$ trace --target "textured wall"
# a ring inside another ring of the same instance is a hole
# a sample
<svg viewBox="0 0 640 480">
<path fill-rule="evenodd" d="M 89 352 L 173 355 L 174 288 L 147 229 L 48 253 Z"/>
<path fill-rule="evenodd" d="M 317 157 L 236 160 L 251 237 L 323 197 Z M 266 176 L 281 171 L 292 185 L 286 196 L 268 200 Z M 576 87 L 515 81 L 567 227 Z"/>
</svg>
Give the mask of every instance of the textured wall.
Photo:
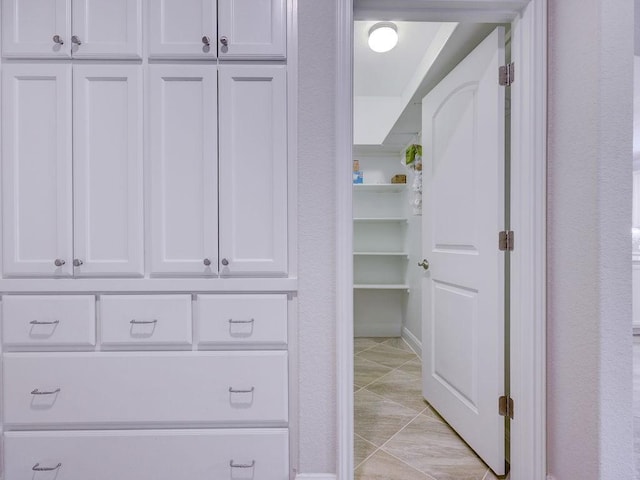
<svg viewBox="0 0 640 480">
<path fill-rule="evenodd" d="M 335 27 L 335 3 L 330 1 L 298 0 L 299 42 L 298 196 L 299 200 L 298 229 L 299 235 L 299 337 L 300 467 L 301 472 L 314 473 L 335 473 L 336 452 L 335 405 L 336 392 L 335 361 L 335 177 L 334 170 L 335 146 L 334 123 L 335 61 L 334 31 Z"/>
<path fill-rule="evenodd" d="M 631 305 L 629 247 L 630 240 L 632 76 L 633 22 L 633 0 L 565 0 L 549 2 L 549 100 L 548 247 L 548 471 L 556 480 L 608 480 L 632 478 L 631 423 Z"/>
</svg>

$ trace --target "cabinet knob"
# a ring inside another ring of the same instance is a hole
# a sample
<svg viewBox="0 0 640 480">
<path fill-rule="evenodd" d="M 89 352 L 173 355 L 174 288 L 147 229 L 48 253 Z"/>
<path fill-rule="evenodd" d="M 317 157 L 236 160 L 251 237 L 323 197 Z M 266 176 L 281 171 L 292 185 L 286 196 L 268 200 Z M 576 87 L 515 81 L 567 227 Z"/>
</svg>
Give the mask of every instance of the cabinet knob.
<svg viewBox="0 0 640 480">
<path fill-rule="evenodd" d="M 224 257 L 221 261 L 221 263 L 223 266 L 227 266 L 229 265 L 229 261 L 225 258 Z"/>
<path fill-rule="evenodd" d="M 72 43 L 76 44 L 77 45 L 81 45 L 82 43 L 78 36 L 74 35 L 72 37 Z"/>
<path fill-rule="evenodd" d="M 202 43 L 207 46 L 210 46 L 210 37 L 205 35 L 205 36 L 202 37 Z"/>
<path fill-rule="evenodd" d="M 207 258 L 206 257 L 203 261 L 204 265 L 206 266 L 210 266 L 211 264 L 211 260 Z"/>
<path fill-rule="evenodd" d="M 430 265 L 428 260 L 424 259 L 423 260 L 423 261 L 419 263 L 418 262 L 418 266 L 421 266 L 424 270 L 428 270 Z"/>
<path fill-rule="evenodd" d="M 228 46 L 228 38 L 225 36 L 221 36 L 220 38 L 220 42 L 224 47 Z"/>
<path fill-rule="evenodd" d="M 83 265 L 83 261 L 79 259 L 74 259 L 73 262 L 74 267 L 81 267 L 79 266 Z"/>
<path fill-rule="evenodd" d="M 54 264 L 56 267 L 60 267 L 66 264 L 65 260 L 60 259 L 56 259 L 54 262 Z"/>
<path fill-rule="evenodd" d="M 53 42 L 57 44 L 62 45 L 64 44 L 64 42 L 60 36 L 61 35 L 54 35 L 53 38 Z"/>
</svg>

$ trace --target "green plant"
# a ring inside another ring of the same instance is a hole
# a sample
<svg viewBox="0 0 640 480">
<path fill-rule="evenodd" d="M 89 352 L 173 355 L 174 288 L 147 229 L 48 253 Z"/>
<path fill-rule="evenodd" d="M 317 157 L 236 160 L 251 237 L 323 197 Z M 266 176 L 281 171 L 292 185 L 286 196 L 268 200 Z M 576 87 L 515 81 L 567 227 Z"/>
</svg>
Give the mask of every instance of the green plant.
<svg viewBox="0 0 640 480">
<path fill-rule="evenodd" d="M 413 165 L 417 157 L 422 157 L 422 146 L 418 144 L 411 144 L 407 149 L 405 153 L 405 163 L 408 167 Z"/>
</svg>

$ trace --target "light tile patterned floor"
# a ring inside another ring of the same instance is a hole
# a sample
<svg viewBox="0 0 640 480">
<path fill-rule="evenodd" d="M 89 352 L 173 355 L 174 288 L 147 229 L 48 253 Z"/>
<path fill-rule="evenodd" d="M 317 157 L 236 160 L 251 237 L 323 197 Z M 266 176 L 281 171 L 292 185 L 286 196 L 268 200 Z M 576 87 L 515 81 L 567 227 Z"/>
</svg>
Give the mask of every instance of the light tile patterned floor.
<svg viewBox="0 0 640 480">
<path fill-rule="evenodd" d="M 634 336 L 633 353 L 633 417 L 634 439 L 634 454 L 635 476 L 635 480 L 640 480 L 640 336 Z"/>
<path fill-rule="evenodd" d="M 492 472 L 422 398 L 421 385 L 421 361 L 401 338 L 356 338 L 354 346 L 355 354 L 354 364 L 355 412 L 355 480 L 497 480 Z"/>
</svg>

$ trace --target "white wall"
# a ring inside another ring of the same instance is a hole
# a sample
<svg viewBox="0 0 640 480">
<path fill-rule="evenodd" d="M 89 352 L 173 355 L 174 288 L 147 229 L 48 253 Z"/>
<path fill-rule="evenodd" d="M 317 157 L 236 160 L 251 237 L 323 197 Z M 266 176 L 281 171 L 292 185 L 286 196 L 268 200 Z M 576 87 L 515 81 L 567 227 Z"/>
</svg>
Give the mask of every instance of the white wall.
<svg viewBox="0 0 640 480">
<path fill-rule="evenodd" d="M 549 0 L 549 73 L 548 244 L 548 471 L 556 480 L 608 480 L 632 478 L 631 349 L 631 301 L 629 249 L 631 182 L 631 157 L 633 0 Z"/>
<path fill-rule="evenodd" d="M 407 282 L 410 289 L 410 293 L 407 299 L 405 315 L 404 328 L 414 337 L 422 343 L 422 294 L 421 296 L 422 281 L 424 277 L 424 270 L 417 265 L 422 261 L 422 216 L 413 216 L 409 206 L 409 221 L 407 229 L 407 241 L 409 257 L 407 275 Z"/>
</svg>

